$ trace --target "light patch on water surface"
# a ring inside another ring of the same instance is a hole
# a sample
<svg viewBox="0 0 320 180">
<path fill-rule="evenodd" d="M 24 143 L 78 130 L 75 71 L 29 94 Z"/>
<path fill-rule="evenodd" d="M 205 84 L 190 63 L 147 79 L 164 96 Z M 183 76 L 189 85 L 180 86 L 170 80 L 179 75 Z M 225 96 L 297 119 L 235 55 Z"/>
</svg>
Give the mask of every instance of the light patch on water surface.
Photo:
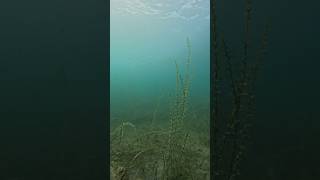
<svg viewBox="0 0 320 180">
<path fill-rule="evenodd" d="M 111 13 L 127 14 L 134 15 L 144 15 L 153 16 L 162 19 L 175 18 L 186 21 L 189 21 L 197 19 L 204 19 L 208 17 L 210 6 L 209 8 L 210 1 L 206 0 L 111 0 Z"/>
</svg>

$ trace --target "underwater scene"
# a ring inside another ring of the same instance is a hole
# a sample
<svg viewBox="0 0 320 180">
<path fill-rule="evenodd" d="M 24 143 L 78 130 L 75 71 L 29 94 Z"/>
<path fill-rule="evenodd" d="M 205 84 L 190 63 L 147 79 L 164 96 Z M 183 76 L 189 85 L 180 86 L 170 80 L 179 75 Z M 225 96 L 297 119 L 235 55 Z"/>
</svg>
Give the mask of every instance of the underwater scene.
<svg viewBox="0 0 320 180">
<path fill-rule="evenodd" d="M 110 10 L 110 115 L 110 140 L 111 156 L 110 169 L 111 179 L 118 180 L 131 179 L 140 180 L 170 179 L 174 180 L 183 179 L 209 179 L 210 157 L 210 140 L 209 129 L 210 97 L 209 93 L 210 87 L 210 35 L 209 0 L 196 1 L 188 0 L 179 1 L 159 0 L 154 1 L 140 0 L 112 0 Z"/>
</svg>

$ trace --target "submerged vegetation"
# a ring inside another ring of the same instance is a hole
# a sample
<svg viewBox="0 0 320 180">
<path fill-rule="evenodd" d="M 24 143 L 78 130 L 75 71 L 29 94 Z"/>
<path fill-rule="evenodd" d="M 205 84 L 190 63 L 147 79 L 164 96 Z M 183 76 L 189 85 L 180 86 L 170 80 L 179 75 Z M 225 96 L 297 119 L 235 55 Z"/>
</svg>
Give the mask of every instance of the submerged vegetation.
<svg viewBox="0 0 320 180">
<path fill-rule="evenodd" d="M 209 179 L 209 138 L 209 126 L 205 122 L 201 133 L 192 130 L 187 122 L 193 126 L 202 120 L 197 119 L 193 119 L 189 102 L 190 80 L 191 44 L 188 38 L 187 43 L 188 53 L 186 65 L 183 77 L 180 71 L 178 63 L 176 61 L 176 92 L 172 101 L 166 125 L 157 125 L 154 121 L 153 117 L 149 117 L 152 119 L 150 125 L 145 126 L 141 125 L 139 127 L 131 122 L 122 122 L 115 128 L 111 130 L 111 179 L 118 180 L 149 180 L 180 180 Z"/>
</svg>

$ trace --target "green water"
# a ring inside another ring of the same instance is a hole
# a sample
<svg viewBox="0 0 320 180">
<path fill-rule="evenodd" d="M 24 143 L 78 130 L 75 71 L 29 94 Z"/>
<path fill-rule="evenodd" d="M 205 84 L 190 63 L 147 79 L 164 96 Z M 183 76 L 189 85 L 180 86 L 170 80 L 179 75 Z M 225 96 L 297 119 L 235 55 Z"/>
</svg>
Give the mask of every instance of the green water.
<svg viewBox="0 0 320 180">
<path fill-rule="evenodd" d="M 111 132 L 117 133 L 117 127 L 123 129 L 121 137 L 134 136 L 129 131 L 142 134 L 149 131 L 150 125 L 155 125 L 151 128 L 161 127 L 164 132 L 169 125 L 172 112 L 172 105 L 175 101 L 176 89 L 177 63 L 181 80 L 178 84 L 183 87 L 187 73 L 190 77 L 188 89 L 188 93 L 184 123 L 185 134 L 193 144 L 203 141 L 209 141 L 209 90 L 210 46 L 209 1 L 182 1 L 178 2 L 162 1 L 137 1 L 115 0 L 111 2 L 110 46 L 111 50 L 110 82 L 111 108 Z M 188 58 L 191 58 L 190 71 L 187 71 Z M 208 144 L 198 148 L 204 149 L 208 153 Z M 126 141 L 128 146 L 136 141 Z M 191 47 L 187 47 L 187 39 L 189 39 Z M 119 147 L 120 152 L 126 147 Z M 150 177 L 139 177 L 146 180 Z M 110 146 L 118 147 L 117 143 Z M 163 170 L 160 166 L 159 172 Z M 137 175 L 134 179 L 139 179 Z M 208 157 L 205 161 L 209 161 Z M 130 167 L 122 167 L 128 169 Z M 116 161 L 114 157 L 111 158 Z"/>
</svg>

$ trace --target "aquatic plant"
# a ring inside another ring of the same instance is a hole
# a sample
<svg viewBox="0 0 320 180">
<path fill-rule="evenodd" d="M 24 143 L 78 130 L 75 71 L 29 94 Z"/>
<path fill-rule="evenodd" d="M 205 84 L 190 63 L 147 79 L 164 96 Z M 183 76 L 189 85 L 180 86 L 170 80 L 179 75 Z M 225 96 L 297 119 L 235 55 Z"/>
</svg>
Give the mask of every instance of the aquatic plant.
<svg viewBox="0 0 320 180">
<path fill-rule="evenodd" d="M 184 151 L 189 134 L 185 132 L 184 123 L 186 115 L 189 93 L 190 79 L 189 75 L 191 59 L 191 46 L 190 41 L 191 40 L 187 39 L 187 43 L 188 53 L 186 67 L 185 77 L 183 79 L 180 73 L 178 64 L 175 61 L 176 67 L 176 98 L 173 105 L 171 109 L 171 113 L 169 117 L 170 119 L 170 130 L 168 142 L 168 151 L 166 154 L 165 161 L 168 162 L 164 170 L 166 175 L 168 179 L 180 179 L 187 175 L 191 172 L 185 167 L 184 160 L 185 153 Z"/>
<path fill-rule="evenodd" d="M 223 33 L 219 33 L 217 27 L 217 7 L 216 0 L 211 1 L 211 23 L 212 27 L 211 46 L 212 71 L 211 78 L 211 103 L 212 112 L 211 117 L 211 135 L 212 141 L 211 152 L 211 160 L 212 164 L 211 169 L 214 180 L 234 180 L 240 174 L 240 163 L 243 158 L 248 140 L 250 127 L 255 116 L 255 82 L 258 70 L 260 66 L 265 53 L 267 40 L 267 30 L 263 33 L 261 46 L 255 56 L 251 52 L 251 17 L 252 5 L 251 0 L 245 0 L 245 18 L 244 35 L 242 55 L 237 58 L 231 55 L 231 50 L 227 43 Z M 229 91 L 231 95 L 229 96 Z"/>
</svg>

